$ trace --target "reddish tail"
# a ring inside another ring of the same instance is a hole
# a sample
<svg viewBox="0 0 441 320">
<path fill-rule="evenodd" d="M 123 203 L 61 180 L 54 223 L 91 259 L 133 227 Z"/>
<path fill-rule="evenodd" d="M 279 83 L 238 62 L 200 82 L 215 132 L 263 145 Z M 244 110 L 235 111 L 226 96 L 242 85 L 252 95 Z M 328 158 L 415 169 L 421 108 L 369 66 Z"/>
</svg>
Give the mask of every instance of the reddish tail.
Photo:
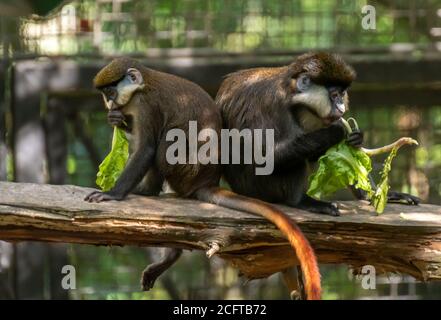
<svg viewBox="0 0 441 320">
<path fill-rule="evenodd" d="M 298 227 L 286 214 L 267 203 L 263 201 L 239 195 L 233 192 L 219 188 L 212 188 L 210 189 L 201 189 L 196 192 L 196 198 L 202 201 L 216 204 L 221 206 L 262 216 L 274 223 L 287 238 L 294 249 L 300 263 L 304 277 L 306 295 L 308 300 L 319 300 L 321 297 L 321 292 L 320 275 L 319 270 L 314 252 L 308 241 Z"/>
</svg>

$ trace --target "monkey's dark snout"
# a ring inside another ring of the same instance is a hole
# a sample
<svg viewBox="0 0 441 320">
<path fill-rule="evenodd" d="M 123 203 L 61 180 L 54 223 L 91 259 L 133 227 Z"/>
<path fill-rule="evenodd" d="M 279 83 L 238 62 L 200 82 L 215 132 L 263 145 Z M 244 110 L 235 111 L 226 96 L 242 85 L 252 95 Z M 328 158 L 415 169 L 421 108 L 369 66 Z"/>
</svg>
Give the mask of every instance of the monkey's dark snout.
<svg viewBox="0 0 441 320">
<path fill-rule="evenodd" d="M 339 112 L 332 112 L 324 121 L 326 125 L 330 125 L 334 123 L 340 119 L 343 115 L 343 113 Z"/>
</svg>

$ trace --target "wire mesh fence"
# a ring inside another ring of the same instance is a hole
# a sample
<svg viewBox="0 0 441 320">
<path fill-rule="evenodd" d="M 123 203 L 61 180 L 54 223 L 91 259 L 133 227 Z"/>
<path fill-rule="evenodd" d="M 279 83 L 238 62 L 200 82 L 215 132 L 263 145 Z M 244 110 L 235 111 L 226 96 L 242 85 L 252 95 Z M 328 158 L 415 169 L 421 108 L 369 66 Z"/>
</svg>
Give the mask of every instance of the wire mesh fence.
<svg viewBox="0 0 441 320">
<path fill-rule="evenodd" d="M 441 33 L 441 0 L 382 1 L 348 0 L 284 0 L 276 1 L 254 0 L 202 0 L 185 0 L 179 1 L 159 0 L 78 0 L 62 6 L 46 17 L 2 17 L 1 31 L 2 45 L 13 44 L 15 54 L 25 53 L 44 54 L 68 54 L 91 53 L 109 54 L 126 53 L 145 53 L 151 49 L 190 48 L 199 51 L 239 52 L 256 51 L 304 50 L 315 48 L 327 48 L 343 50 L 359 50 L 368 52 L 387 49 L 438 50 Z M 367 4 L 375 10 L 376 23 L 374 29 L 364 29 L 361 22 L 369 11 L 362 11 Z"/>
</svg>

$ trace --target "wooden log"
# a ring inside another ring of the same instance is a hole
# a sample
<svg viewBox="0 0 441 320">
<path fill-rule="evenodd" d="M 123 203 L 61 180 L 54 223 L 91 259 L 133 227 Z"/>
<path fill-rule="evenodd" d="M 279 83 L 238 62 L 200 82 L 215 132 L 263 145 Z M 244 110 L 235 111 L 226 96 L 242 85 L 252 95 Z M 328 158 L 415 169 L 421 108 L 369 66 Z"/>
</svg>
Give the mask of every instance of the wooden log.
<svg viewBox="0 0 441 320">
<path fill-rule="evenodd" d="M 42 241 L 104 245 L 119 245 L 158 246 L 205 250 L 210 255 L 214 254 L 228 261 L 248 278 L 262 278 L 297 264 L 295 255 L 282 235 L 272 224 L 259 217 L 209 204 L 168 195 L 159 197 L 145 197 L 130 195 L 126 201 L 117 202 L 91 203 L 83 201 L 84 196 L 93 189 L 66 185 L 62 186 L 38 184 L 0 182 L 0 240 L 13 241 Z M 279 207 L 297 222 L 315 249 L 320 263 L 343 263 L 353 266 L 356 272 L 362 265 L 374 265 L 378 272 L 397 272 L 409 274 L 420 280 L 441 280 L 441 206 L 425 204 L 416 206 L 389 204 L 382 215 L 378 216 L 366 201 L 347 201 L 338 203 L 343 215 L 339 217 L 320 215 L 282 206 Z"/>
</svg>

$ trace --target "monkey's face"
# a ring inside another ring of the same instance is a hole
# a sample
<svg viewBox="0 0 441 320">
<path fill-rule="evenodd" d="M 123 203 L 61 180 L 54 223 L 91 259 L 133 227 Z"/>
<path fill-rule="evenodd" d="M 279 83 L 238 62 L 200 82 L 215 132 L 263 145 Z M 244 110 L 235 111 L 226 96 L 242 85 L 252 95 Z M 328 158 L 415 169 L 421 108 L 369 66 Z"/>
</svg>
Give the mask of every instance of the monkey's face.
<svg viewBox="0 0 441 320">
<path fill-rule="evenodd" d="M 307 74 L 301 74 L 294 81 L 294 94 L 292 98 L 292 103 L 296 105 L 300 105 L 304 106 L 317 117 L 321 119 L 324 124 L 328 125 L 336 121 L 341 118 L 347 109 L 348 98 L 347 97 L 346 88 L 338 85 L 329 84 L 329 85 L 318 84 L 312 81 Z"/>
<path fill-rule="evenodd" d="M 115 82 L 98 89 L 102 92 L 106 107 L 110 110 L 114 110 L 121 109 L 129 103 L 133 96 L 136 92 L 144 87 L 144 83 L 142 75 L 140 71 L 134 68 L 129 68 L 123 78 Z"/>
</svg>

